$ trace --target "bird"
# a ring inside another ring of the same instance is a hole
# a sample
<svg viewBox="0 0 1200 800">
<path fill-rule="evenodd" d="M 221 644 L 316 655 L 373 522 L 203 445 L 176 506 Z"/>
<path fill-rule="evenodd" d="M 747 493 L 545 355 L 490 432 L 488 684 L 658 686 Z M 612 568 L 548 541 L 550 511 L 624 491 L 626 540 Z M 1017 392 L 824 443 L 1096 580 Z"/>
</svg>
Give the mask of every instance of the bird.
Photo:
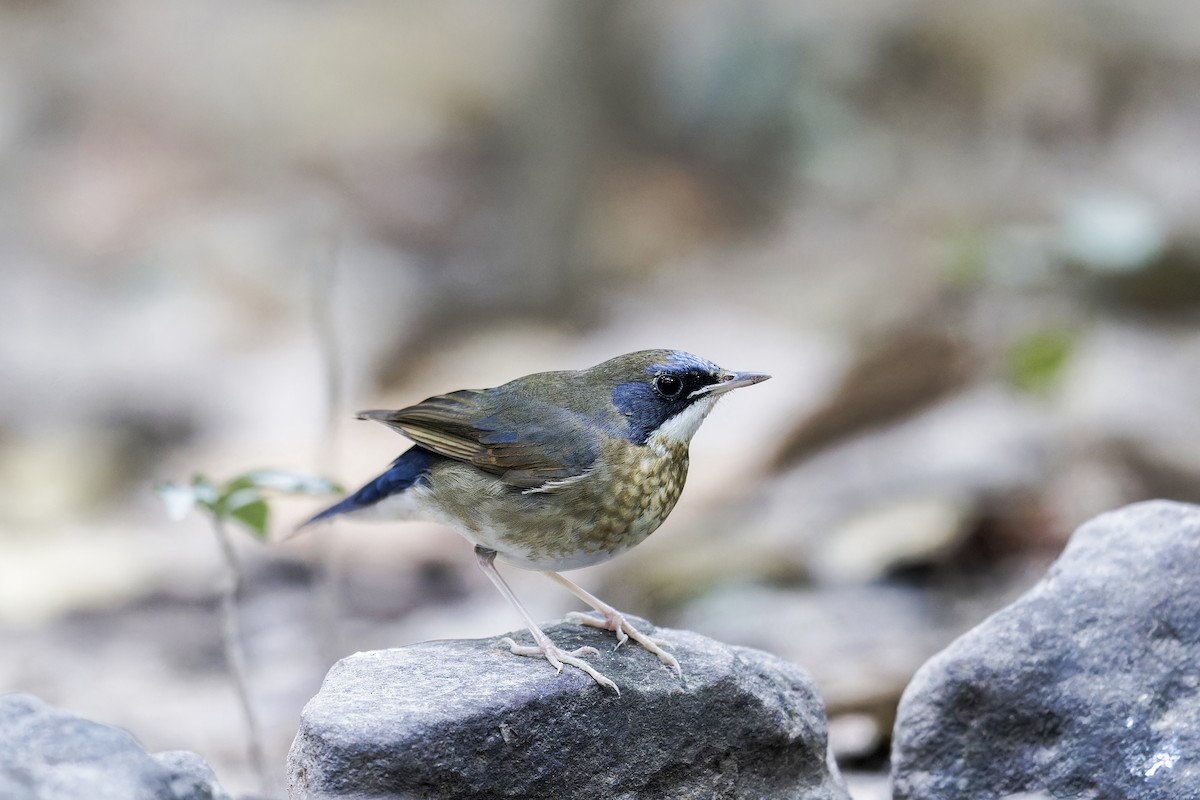
<svg viewBox="0 0 1200 800">
<path fill-rule="evenodd" d="M 514 654 L 546 659 L 560 674 L 566 664 L 580 669 L 602 686 L 621 694 L 616 684 L 581 657 L 599 653 L 594 647 L 562 650 L 544 633 L 498 571 L 495 561 L 545 574 L 593 609 L 596 614 L 571 613 L 567 618 L 615 633 L 618 647 L 633 638 L 682 680 L 682 668 L 665 643 L 642 634 L 623 614 L 559 573 L 605 562 L 642 542 L 663 523 L 678 501 L 689 469 L 689 442 L 718 400 L 730 391 L 767 380 L 767 373 L 730 371 L 682 350 L 654 349 L 623 354 L 587 369 L 534 373 L 490 389 L 452 391 L 401 409 L 361 411 L 357 418 L 382 423 L 415 442 L 380 475 L 302 524 L 300 529 L 338 517 L 392 521 L 421 520 L 444 523 L 472 543 L 478 566 L 520 616 L 534 642 L 522 646 L 510 637 L 500 641 Z"/>
</svg>

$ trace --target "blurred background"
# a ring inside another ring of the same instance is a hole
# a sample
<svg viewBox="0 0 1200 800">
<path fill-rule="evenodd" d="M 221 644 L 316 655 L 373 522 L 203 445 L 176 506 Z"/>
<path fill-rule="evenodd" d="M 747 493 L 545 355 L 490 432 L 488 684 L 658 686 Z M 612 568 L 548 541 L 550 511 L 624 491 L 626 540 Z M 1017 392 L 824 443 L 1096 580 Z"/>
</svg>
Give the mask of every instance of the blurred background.
<svg viewBox="0 0 1200 800">
<path fill-rule="evenodd" d="M 770 371 L 775 379 L 724 401 L 694 440 L 689 485 L 672 517 L 639 549 L 573 577 L 627 612 L 786 656 L 814 674 L 829 708 L 834 745 L 859 797 L 884 797 L 888 734 L 899 693 L 923 660 L 1036 581 L 1080 522 L 1143 497 L 1200 501 L 1200 5 L 1190 2 L 874 0 L 849 4 L 777 2 L 283 2 L 4 0 L 0 19 L 0 690 L 29 690 L 71 711 L 130 728 L 148 748 L 197 750 L 236 794 L 255 790 L 239 708 L 225 672 L 216 604 L 221 554 L 202 515 L 170 523 L 152 484 L 269 466 L 318 472 L 357 487 L 408 446 L 389 430 L 352 420 L 358 408 L 403 406 L 443 391 L 490 386 L 535 370 L 585 367 L 627 350 L 684 348 L 731 368 Z M 345 523 L 272 545 L 236 531 L 249 582 L 240 605 L 252 687 L 278 789 L 301 707 L 339 656 L 434 638 L 494 636 L 520 623 L 475 567 L 467 543 L 438 526 Z M 579 605 L 543 577 L 506 570 L 536 618 L 553 619 Z M 274 505 L 276 540 L 321 503 L 291 498 Z"/>
</svg>

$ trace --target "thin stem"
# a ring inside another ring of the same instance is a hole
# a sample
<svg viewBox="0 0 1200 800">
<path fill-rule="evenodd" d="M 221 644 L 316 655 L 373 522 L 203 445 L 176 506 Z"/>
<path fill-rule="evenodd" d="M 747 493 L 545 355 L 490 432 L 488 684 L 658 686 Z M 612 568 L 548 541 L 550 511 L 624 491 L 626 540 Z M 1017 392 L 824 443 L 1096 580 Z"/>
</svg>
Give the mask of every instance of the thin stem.
<svg viewBox="0 0 1200 800">
<path fill-rule="evenodd" d="M 251 701 L 247 662 L 242 644 L 237 611 L 237 599 L 241 589 L 242 575 L 232 540 L 222 519 L 213 516 L 213 527 L 224 557 L 226 573 L 220 592 L 221 624 L 223 644 L 228 665 L 238 700 L 242 708 L 248 735 L 248 754 L 264 797 L 271 794 L 267 773 L 261 728 L 257 714 Z"/>
</svg>

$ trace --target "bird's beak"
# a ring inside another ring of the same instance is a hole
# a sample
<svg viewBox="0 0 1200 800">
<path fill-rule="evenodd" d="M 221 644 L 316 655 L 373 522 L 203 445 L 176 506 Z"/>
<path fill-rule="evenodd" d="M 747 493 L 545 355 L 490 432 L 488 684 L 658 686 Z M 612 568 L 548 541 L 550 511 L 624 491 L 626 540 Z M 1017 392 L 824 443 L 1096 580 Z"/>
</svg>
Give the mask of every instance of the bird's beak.
<svg viewBox="0 0 1200 800">
<path fill-rule="evenodd" d="M 734 389 L 759 383 L 770 378 L 769 374 L 753 372 L 737 372 L 722 370 L 718 375 L 719 381 L 692 392 L 689 398 L 693 398 L 704 395 L 718 396 Z"/>
</svg>

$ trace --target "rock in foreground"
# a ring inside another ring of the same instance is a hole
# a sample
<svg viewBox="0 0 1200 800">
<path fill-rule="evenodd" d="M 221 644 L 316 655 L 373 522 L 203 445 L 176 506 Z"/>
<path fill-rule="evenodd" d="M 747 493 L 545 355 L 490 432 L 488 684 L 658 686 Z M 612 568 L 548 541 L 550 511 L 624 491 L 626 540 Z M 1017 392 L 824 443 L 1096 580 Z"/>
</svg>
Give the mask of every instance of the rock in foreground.
<svg viewBox="0 0 1200 800">
<path fill-rule="evenodd" d="M 181 750 L 151 755 L 127 732 L 114 726 L 94 722 L 54 708 L 33 695 L 21 693 L 0 694 L 0 796 L 6 800 L 220 800 L 229 800 L 209 767 L 196 755 Z"/>
<path fill-rule="evenodd" d="M 620 697 L 569 666 L 559 675 L 544 660 L 514 656 L 495 639 L 429 642 L 404 648 L 355 654 L 332 667 L 319 694 L 308 703 L 287 763 L 291 798 L 498 798 L 502 797 L 607 798 L 803 798 L 844 800 L 847 796 L 828 760 L 825 712 L 810 678 L 796 666 L 759 651 L 729 646 L 687 631 L 661 629 L 650 634 L 670 641 L 685 673 L 682 683 L 652 655 L 631 642 L 614 652 L 612 633 L 565 623 L 546 630 L 559 645 L 570 649 L 590 644 L 602 652 L 587 659 L 620 686 Z"/>
<path fill-rule="evenodd" d="M 1056 797 L 1170 799 L 1200 796 L 1200 566 L 1200 507 L 1160 501 L 1137 504 L 1100 516 L 1078 529 L 1048 575 L 1021 599 L 984 622 L 927 663 L 908 686 L 899 709 L 893 745 L 893 781 L 896 800 L 959 798 L 986 800 L 1024 793 Z"/>
</svg>

